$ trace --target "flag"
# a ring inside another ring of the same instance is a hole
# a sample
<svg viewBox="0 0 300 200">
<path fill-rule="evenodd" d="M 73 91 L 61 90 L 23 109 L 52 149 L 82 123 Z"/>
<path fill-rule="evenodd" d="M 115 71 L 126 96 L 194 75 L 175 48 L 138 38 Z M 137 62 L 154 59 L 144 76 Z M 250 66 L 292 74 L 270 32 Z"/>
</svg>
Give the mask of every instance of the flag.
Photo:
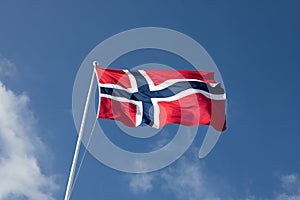
<svg viewBox="0 0 300 200">
<path fill-rule="evenodd" d="M 140 70 L 134 71 L 115 69 L 107 69 L 96 67 L 95 71 L 97 78 L 99 95 L 98 118 L 117 120 L 130 127 L 136 127 L 142 125 L 148 125 L 155 128 L 160 128 L 168 124 L 174 123 L 189 126 L 202 125 L 210 125 L 220 132 L 226 129 L 225 109 L 226 99 L 225 92 L 220 83 L 215 82 L 213 72 L 205 72 L 185 70 Z"/>
</svg>

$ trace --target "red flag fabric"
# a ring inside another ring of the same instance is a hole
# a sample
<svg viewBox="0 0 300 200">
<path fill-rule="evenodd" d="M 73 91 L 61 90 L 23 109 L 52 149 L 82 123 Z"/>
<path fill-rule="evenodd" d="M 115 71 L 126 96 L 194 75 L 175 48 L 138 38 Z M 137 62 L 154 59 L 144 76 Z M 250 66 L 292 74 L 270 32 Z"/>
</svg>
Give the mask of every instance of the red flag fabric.
<svg viewBox="0 0 300 200">
<path fill-rule="evenodd" d="M 166 125 L 174 123 L 189 126 L 202 125 L 210 125 L 220 132 L 226 130 L 226 116 L 225 112 L 226 100 L 226 94 L 220 83 L 215 82 L 213 72 L 204 72 L 185 70 L 142 70 L 134 71 L 98 68 L 94 69 L 97 76 L 99 92 L 99 97 L 98 118 L 117 120 L 128 126 L 134 127 L 142 125 L 148 125 L 155 128 L 161 128 Z"/>
</svg>

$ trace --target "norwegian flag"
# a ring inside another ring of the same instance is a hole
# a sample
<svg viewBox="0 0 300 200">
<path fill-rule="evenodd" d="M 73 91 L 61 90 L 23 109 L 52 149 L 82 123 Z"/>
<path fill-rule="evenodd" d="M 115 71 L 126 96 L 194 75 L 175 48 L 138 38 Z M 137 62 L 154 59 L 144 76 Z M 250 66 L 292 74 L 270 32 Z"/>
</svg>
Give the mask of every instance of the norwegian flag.
<svg viewBox="0 0 300 200">
<path fill-rule="evenodd" d="M 95 72 L 97 76 L 99 93 L 98 118 L 117 120 L 128 126 L 135 127 L 145 124 L 155 128 L 160 128 L 167 124 L 174 123 L 189 126 L 193 126 L 203 124 L 210 125 L 220 132 L 226 129 L 225 109 L 226 97 L 225 92 L 220 83 L 214 82 L 214 72 L 204 72 L 184 70 L 145 70 L 131 71 L 125 70 L 107 69 L 96 67 Z"/>
</svg>

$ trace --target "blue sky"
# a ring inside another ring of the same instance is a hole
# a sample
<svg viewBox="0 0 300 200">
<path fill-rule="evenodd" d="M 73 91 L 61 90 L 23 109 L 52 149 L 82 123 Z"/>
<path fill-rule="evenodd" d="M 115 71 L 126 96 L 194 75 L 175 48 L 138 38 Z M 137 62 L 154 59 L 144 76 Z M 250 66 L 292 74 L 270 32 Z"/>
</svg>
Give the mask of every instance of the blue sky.
<svg viewBox="0 0 300 200">
<path fill-rule="evenodd" d="M 201 161 L 195 155 L 203 138 L 200 131 L 195 141 L 183 157 L 167 168 L 153 173 L 142 175 L 130 175 L 113 170 L 103 165 L 88 153 L 85 159 L 74 189 L 71 200 L 89 199 L 182 199 L 189 200 L 208 199 L 247 199 L 257 200 L 278 199 L 300 199 L 299 113 L 300 109 L 298 87 L 300 31 L 299 24 L 299 3 L 295 1 L 273 1 L 269 0 L 255 1 L 187 1 L 183 0 L 147 1 L 56 1 L 41 0 L 11 1 L 1 0 L 0 5 L 0 73 L 0 198 L 5 200 L 15 199 L 46 200 L 63 198 L 77 136 L 71 112 L 73 83 L 81 63 L 90 51 L 102 41 L 115 34 L 133 28 L 151 26 L 170 28 L 184 33 L 203 45 L 216 63 L 222 75 L 226 87 L 228 102 L 228 129 L 223 135 L 210 155 Z M 135 63 L 134 56 L 130 56 L 124 63 Z M 111 122 L 112 130 L 117 130 Z"/>
</svg>

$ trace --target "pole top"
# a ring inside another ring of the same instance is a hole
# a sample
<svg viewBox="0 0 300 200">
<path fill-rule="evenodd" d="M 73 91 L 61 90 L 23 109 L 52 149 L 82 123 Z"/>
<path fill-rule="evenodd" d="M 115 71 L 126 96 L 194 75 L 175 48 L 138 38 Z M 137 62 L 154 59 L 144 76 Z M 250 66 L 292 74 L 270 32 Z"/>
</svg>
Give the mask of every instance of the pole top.
<svg viewBox="0 0 300 200">
<path fill-rule="evenodd" d="M 95 60 L 94 62 L 93 60 L 93 66 L 95 67 L 99 67 L 99 62 Z"/>
</svg>

